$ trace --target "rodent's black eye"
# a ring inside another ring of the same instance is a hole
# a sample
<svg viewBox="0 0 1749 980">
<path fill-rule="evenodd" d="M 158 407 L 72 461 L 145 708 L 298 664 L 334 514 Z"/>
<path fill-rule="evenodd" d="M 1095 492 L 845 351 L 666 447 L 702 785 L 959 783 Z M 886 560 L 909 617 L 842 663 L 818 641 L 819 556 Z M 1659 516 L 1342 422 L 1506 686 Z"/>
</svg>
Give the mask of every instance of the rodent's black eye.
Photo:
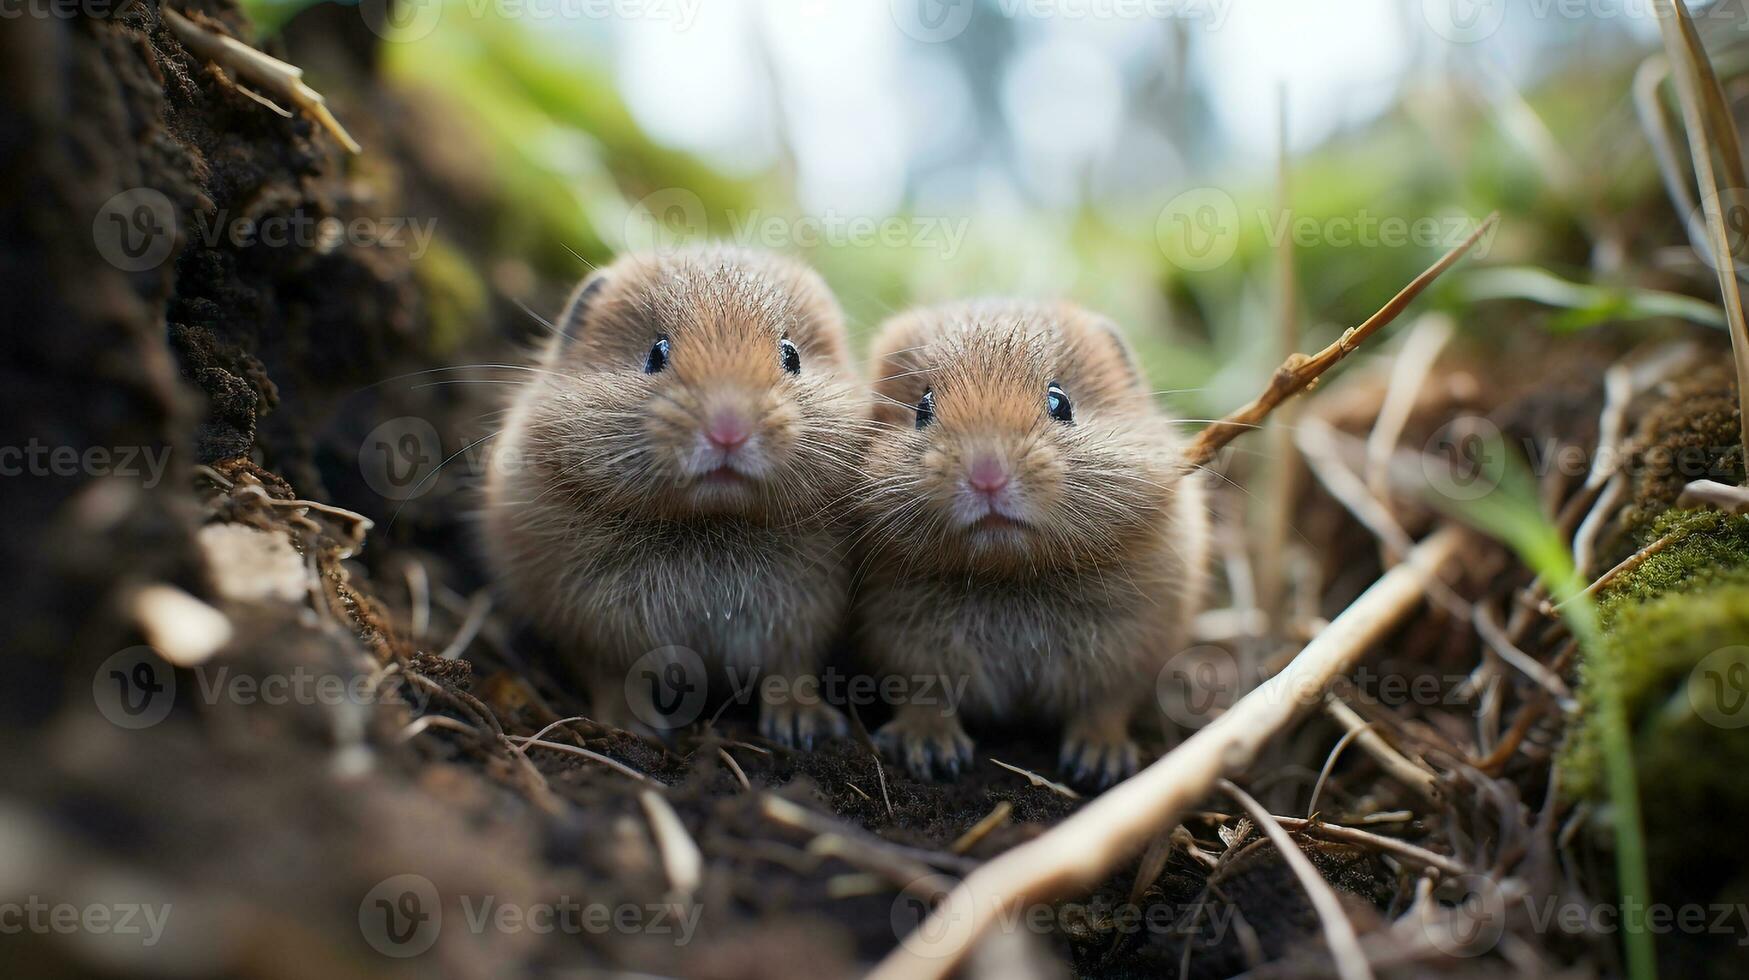
<svg viewBox="0 0 1749 980">
<path fill-rule="evenodd" d="M 1073 423 L 1073 408 L 1067 395 L 1057 382 L 1051 381 L 1047 388 L 1047 410 L 1052 418 L 1063 423 Z"/>
<path fill-rule="evenodd" d="M 927 388 L 916 407 L 916 429 L 923 429 L 934 421 L 934 401 L 932 388 Z"/>
<path fill-rule="evenodd" d="M 801 364 L 799 350 L 789 339 L 785 338 L 780 341 L 780 353 L 783 369 L 790 374 L 800 374 Z"/>
<path fill-rule="evenodd" d="M 658 373 L 666 368 L 669 359 L 670 343 L 667 337 L 658 337 L 648 354 L 644 368 L 645 373 L 650 374 Z"/>
</svg>

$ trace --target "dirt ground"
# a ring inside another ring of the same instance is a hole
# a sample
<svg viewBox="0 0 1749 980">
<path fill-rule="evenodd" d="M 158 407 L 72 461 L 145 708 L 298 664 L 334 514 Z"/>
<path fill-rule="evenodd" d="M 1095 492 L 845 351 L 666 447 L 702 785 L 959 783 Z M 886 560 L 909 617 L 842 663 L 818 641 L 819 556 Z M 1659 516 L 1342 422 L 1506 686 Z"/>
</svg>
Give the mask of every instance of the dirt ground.
<svg viewBox="0 0 1749 980">
<path fill-rule="evenodd" d="M 192 58 L 147 3 L 102 19 L 14 21 L 0 35 L 0 174 L 1 444 L 103 448 L 168 460 L 159 475 L 114 472 L 0 481 L 0 601 L 9 632 L 0 697 L 5 783 L 0 795 L 0 898 L 169 908 L 161 942 L 34 931 L 4 939 L 12 976 L 510 976 L 625 972 L 722 978 L 857 975 L 915 927 L 932 889 L 1059 822 L 1086 801 L 996 762 L 1055 779 L 1055 738 L 1038 730 L 981 733 L 977 765 L 953 784 L 921 784 L 876 757 L 864 733 L 883 719 L 869 708 L 855 736 L 796 753 L 759 739 L 746 706 L 731 705 L 661 745 L 585 722 L 585 693 L 553 680 L 550 650 L 490 605 L 470 536 L 471 483 L 442 472 L 404 500 L 384 498 L 365 456 L 373 434 L 428 422 L 446 456 L 464 451 L 497 397 L 489 386 L 421 382 L 434 367 L 504 359 L 532 325 L 495 298 L 489 332 L 441 350 L 431 307 L 403 253 L 363 248 L 248 247 L 197 232 L 203 215 L 347 220 L 448 204 L 455 227 L 487 208 L 401 128 L 419 117 L 411 94 L 342 84 L 331 93 L 375 156 L 349 172 L 334 141 L 304 120 L 267 114 L 221 72 Z M 1422 800 L 1356 752 L 1319 777 L 1341 729 L 1317 718 L 1271 749 L 1243 781 L 1275 813 L 1303 815 L 1313 785 L 1323 783 L 1319 814 L 1500 872 L 1537 896 L 1576 897 L 1609 885 L 1608 861 L 1589 834 L 1560 842 L 1549 772 L 1561 728 L 1521 678 L 1502 695 L 1513 744 L 1478 756 L 1468 702 L 1410 715 L 1379 689 L 1398 680 L 1468 675 L 1479 656 L 1471 629 L 1430 605 L 1386 642 L 1346 696 L 1412 755 L 1440 762 L 1440 797 Z M 1315 976 L 1333 973 L 1316 914 L 1277 853 L 1229 809 L 1198 814 L 1085 897 L 1044 907 L 1042 925 L 1006 934 L 967 965 L 978 976 Z M 1519 397 L 1459 365 L 1425 396 L 1404 438 L 1419 443 L 1463 411 L 1485 412 L 1508 433 L 1594 444 L 1602 363 L 1624 345 L 1604 332 L 1593 346 L 1573 345 Z M 1613 967 L 1610 935 L 1529 933 L 1516 919 L 1486 955 L 1421 947 L 1392 976 L 1594 975 Z M 1332 617 L 1380 572 L 1378 544 L 1328 495 L 1309 488 L 1294 524 L 1322 563 L 1313 614 Z M 1299 837 L 1364 935 L 1417 902 L 1417 874 L 1379 851 Z M 369 46 L 324 26 L 320 7 L 287 34 L 331 78 L 369 77 Z M 1468 600 L 1508 602 L 1530 575 L 1478 537 L 1454 586 Z M 171 226 L 158 263 L 118 265 L 103 217 L 138 214 Z M 1356 382 L 1320 403 L 1335 426 L 1362 433 L 1379 392 Z M 231 635 L 205 649 L 150 650 L 206 621 L 185 599 L 223 614 Z M 697 882 L 678 870 L 670 810 L 704 859 Z M 247 37 L 241 15 L 223 0 L 183 8 Z M 1553 661 L 1561 642 L 1512 618 L 1526 650 Z M 1434 517 L 1406 506 L 1415 533 Z"/>
</svg>

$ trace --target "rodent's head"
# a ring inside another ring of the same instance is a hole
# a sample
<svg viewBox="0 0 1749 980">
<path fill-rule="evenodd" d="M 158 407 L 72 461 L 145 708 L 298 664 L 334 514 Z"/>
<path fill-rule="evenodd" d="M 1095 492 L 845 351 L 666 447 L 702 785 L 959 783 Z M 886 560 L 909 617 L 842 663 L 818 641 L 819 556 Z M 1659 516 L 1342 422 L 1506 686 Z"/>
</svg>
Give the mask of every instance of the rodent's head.
<svg viewBox="0 0 1749 980">
<path fill-rule="evenodd" d="M 526 462 L 545 471 L 553 488 L 616 508 L 670 518 L 728 514 L 769 521 L 815 514 L 854 485 L 864 439 L 866 403 L 851 372 L 842 315 L 826 284 L 814 271 L 779 256 L 722 247 L 667 254 L 627 256 L 594 274 L 575 291 L 531 384 L 540 386 L 536 397 L 522 399 Z"/>
<path fill-rule="evenodd" d="M 869 454 L 866 539 L 875 555 L 888 554 L 905 567 L 1021 575 L 1117 561 L 1154 532 L 1186 467 L 1170 424 L 1156 409 L 1128 347 L 1109 321 L 1068 304 L 973 303 L 906 313 L 887 322 L 877 340 L 874 418 L 881 425 Z"/>
</svg>

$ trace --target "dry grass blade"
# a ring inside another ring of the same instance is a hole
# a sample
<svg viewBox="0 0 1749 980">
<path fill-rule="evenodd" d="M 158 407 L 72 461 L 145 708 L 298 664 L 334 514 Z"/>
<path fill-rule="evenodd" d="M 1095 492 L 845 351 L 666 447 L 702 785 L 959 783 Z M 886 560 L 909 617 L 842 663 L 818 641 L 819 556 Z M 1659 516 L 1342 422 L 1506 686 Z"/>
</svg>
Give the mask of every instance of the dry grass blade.
<svg viewBox="0 0 1749 980">
<path fill-rule="evenodd" d="M 1287 568 L 1286 553 L 1292 530 L 1292 520 L 1303 476 L 1292 438 L 1293 406 L 1286 406 L 1265 433 L 1268 468 L 1258 492 L 1264 503 L 1264 517 L 1256 566 L 1258 605 L 1278 632 L 1285 618 L 1283 604 Z M 1283 236 L 1276 246 L 1278 319 L 1276 334 L 1279 358 L 1291 358 L 1300 348 L 1300 319 L 1293 236 Z M 1278 90 L 1277 179 L 1277 209 L 1283 215 L 1292 213 L 1286 86 L 1279 86 Z"/>
<path fill-rule="evenodd" d="M 1306 892 L 1318 916 L 1339 976 L 1345 980 L 1370 980 L 1374 975 L 1352 924 L 1348 919 L 1336 894 L 1278 821 L 1252 797 L 1230 781 L 1222 779 L 1219 786 L 1245 810 L 1282 856 Z"/>
<path fill-rule="evenodd" d="M 168 7 L 159 7 L 164 22 L 184 45 L 197 57 L 220 65 L 293 103 L 307 113 L 351 153 L 359 153 L 363 150 L 327 108 L 324 97 L 302 81 L 302 69 L 261 52 L 236 39 L 198 23 Z"/>
<path fill-rule="evenodd" d="M 992 811 L 958 838 L 949 848 L 951 853 L 963 855 L 971 850 L 979 842 L 991 832 L 1008 821 L 1012 812 L 1012 803 L 1006 800 L 998 801 Z"/>
<path fill-rule="evenodd" d="M 1449 526 L 1428 537 L 1344 611 L 1288 665 L 1165 756 L 1097 798 L 1054 828 L 975 869 L 870 975 L 878 980 L 946 977 L 1008 910 L 1091 888 L 1213 790 L 1220 779 L 1249 765 L 1264 745 L 1294 721 L 1322 703 L 1321 694 L 1332 680 L 1346 673 L 1382 637 L 1420 604 L 1441 570 L 1459 551 L 1466 537 L 1461 529 Z"/>
<path fill-rule="evenodd" d="M 1704 506 L 1714 507 L 1734 515 L 1749 514 L 1749 488 L 1736 487 L 1709 480 L 1698 480 L 1685 486 L 1676 503 L 1677 508 L 1688 508 Z"/>
<path fill-rule="evenodd" d="M 718 754 L 734 776 L 744 792 L 750 792 L 752 788 L 747 776 L 740 766 L 725 748 L 718 748 Z"/>
<path fill-rule="evenodd" d="M 1202 430 L 1192 442 L 1187 452 L 1190 463 L 1196 466 L 1205 465 L 1226 445 L 1243 432 L 1258 425 L 1286 400 L 1303 391 L 1372 335 L 1391 322 L 1434 281 L 1464 255 L 1498 221 L 1498 213 L 1489 215 L 1471 234 L 1403 288 L 1377 312 L 1361 324 L 1346 330 L 1338 340 L 1313 355 L 1295 354 L 1277 369 L 1265 391 L 1250 403 Z"/>
<path fill-rule="evenodd" d="M 1068 786 L 1053 781 L 1032 771 L 991 758 L 991 762 L 998 766 L 1026 777 L 1033 786 L 1046 788 L 1069 799 L 1080 799 L 1080 794 Z"/>
<path fill-rule="evenodd" d="M 681 902 L 689 902 L 702 883 L 704 859 L 701 851 L 668 801 L 656 790 L 646 790 L 640 794 L 640 801 L 645 811 L 672 890 Z"/>
<path fill-rule="evenodd" d="M 1437 872 L 1448 877 L 1457 877 L 1470 872 L 1466 866 L 1454 859 L 1401 840 L 1342 825 L 1278 815 L 1273 818 L 1289 831 L 1322 840 L 1368 848 L 1382 852 L 1416 867 Z"/>
<path fill-rule="evenodd" d="M 1745 174 L 1739 138 L 1724 95 L 1684 5 L 1670 0 L 1659 0 L 1659 22 L 1683 114 L 1690 150 L 1731 339 L 1737 378 L 1740 415 L 1740 440 L 1749 455 L 1749 324 L 1745 320 L 1738 272 L 1738 259 L 1723 212 L 1728 198 L 1749 195 L 1749 175 Z M 1714 165 L 1715 152 L 1723 160 L 1725 184 Z M 1739 201 L 1733 206 L 1744 206 L 1748 201 Z"/>
<path fill-rule="evenodd" d="M 598 763 L 639 781 L 644 782 L 655 782 L 649 776 L 627 765 L 600 753 L 584 748 L 548 741 L 516 736 L 504 736 L 509 742 L 525 753 L 530 746 L 573 755 Z"/>
<path fill-rule="evenodd" d="M 1442 802 L 1436 774 L 1418 765 L 1403 755 L 1369 726 L 1367 722 L 1346 703 L 1333 694 L 1326 694 L 1324 709 L 1327 714 L 1354 735 L 1357 745 L 1398 782 L 1411 789 L 1432 804 L 1438 805 Z"/>
</svg>

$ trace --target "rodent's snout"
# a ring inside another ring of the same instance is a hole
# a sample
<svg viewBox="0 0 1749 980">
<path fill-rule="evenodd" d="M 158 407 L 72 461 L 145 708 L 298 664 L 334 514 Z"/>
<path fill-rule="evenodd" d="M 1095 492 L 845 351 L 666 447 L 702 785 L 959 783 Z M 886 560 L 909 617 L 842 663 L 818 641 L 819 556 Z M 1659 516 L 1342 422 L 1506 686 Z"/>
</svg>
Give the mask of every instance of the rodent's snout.
<svg viewBox="0 0 1749 980">
<path fill-rule="evenodd" d="M 1040 518 L 1039 507 L 1044 505 L 1050 489 L 1048 472 L 1040 467 L 1042 449 L 1025 443 L 1016 444 L 1011 438 L 966 438 L 946 447 L 931 461 L 946 509 L 955 525 L 976 530 L 1032 525 Z"/>
<path fill-rule="evenodd" d="M 743 410 L 730 406 L 726 406 L 713 411 L 706 420 L 703 427 L 706 440 L 714 447 L 726 453 L 732 453 L 747 443 L 753 433 L 754 423 Z"/>
<path fill-rule="evenodd" d="M 1007 461 L 994 453 L 985 451 L 974 454 L 966 467 L 965 480 L 970 489 L 993 504 L 998 501 L 1003 490 L 1007 488 L 1011 480 L 1011 467 Z"/>
<path fill-rule="evenodd" d="M 767 476 L 783 459 L 788 443 L 783 407 L 767 393 L 745 385 L 719 383 L 670 395 L 684 404 L 685 411 L 668 421 L 669 439 L 680 465 L 683 481 L 722 477 L 759 479 Z"/>
</svg>

